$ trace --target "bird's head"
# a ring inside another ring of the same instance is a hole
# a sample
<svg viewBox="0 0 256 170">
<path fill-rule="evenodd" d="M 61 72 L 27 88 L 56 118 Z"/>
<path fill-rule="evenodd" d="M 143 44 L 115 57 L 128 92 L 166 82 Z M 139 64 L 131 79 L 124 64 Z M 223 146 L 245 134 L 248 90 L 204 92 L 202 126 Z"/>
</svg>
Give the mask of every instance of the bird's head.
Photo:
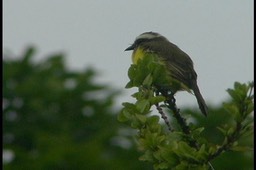
<svg viewBox="0 0 256 170">
<path fill-rule="evenodd" d="M 136 37 L 136 38 L 133 44 L 124 50 L 127 51 L 136 49 L 139 45 L 140 45 L 146 42 L 157 40 L 164 40 L 166 41 L 167 39 L 165 37 L 158 33 L 154 32 L 147 32 L 143 33 Z"/>
</svg>

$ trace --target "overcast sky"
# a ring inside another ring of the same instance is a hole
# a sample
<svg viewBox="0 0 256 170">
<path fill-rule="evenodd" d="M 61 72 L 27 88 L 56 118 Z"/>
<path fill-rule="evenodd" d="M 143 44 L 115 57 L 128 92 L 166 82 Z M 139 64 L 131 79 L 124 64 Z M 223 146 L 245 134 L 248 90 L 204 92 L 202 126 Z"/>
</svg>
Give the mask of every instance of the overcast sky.
<svg viewBox="0 0 256 170">
<path fill-rule="evenodd" d="M 232 87 L 235 81 L 246 82 L 253 80 L 253 0 L 163 0 L 159 1 L 151 0 L 79 0 L 72 1 L 67 0 L 27 0 L 19 1 L 3 0 L 3 48 L 18 56 L 30 45 L 34 45 L 38 49 L 36 59 L 42 59 L 50 54 L 62 52 L 66 54 L 67 65 L 72 69 L 83 69 L 91 66 L 98 70 L 100 74 L 96 81 L 105 83 L 125 91 L 116 103 L 120 103 L 131 99 L 130 95 L 134 91 L 123 89 L 128 81 L 127 71 L 131 63 L 131 52 L 123 52 L 134 40 L 136 36 L 147 31 L 156 31 L 163 35 L 182 49 L 192 58 L 198 77 L 198 84 L 205 99 L 208 104 L 221 104 L 227 97 L 226 89 Z M 195 97 L 185 92 L 178 92 L 176 102 L 180 105 L 197 105 Z"/>
</svg>

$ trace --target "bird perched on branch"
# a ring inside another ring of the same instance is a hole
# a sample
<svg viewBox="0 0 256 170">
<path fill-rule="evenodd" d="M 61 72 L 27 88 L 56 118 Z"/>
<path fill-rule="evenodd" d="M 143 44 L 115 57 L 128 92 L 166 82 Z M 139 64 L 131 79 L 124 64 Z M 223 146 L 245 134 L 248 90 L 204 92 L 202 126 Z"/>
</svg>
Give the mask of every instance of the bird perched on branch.
<svg viewBox="0 0 256 170">
<path fill-rule="evenodd" d="M 148 55 L 152 54 L 156 55 L 159 59 L 165 66 L 165 67 L 170 74 L 171 78 L 183 84 L 189 89 L 191 89 L 196 97 L 199 107 L 202 113 L 207 117 L 208 110 L 207 106 L 201 94 L 197 84 L 197 75 L 194 69 L 192 61 L 190 57 L 177 46 L 169 41 L 168 39 L 158 33 L 154 32 L 145 32 L 137 37 L 132 45 L 128 47 L 125 51 L 133 50 L 132 58 L 133 64 L 137 64 L 138 60 Z M 170 86 L 170 90 L 174 95 L 177 91 L 186 90 L 180 86 L 177 90 L 177 87 L 174 88 Z"/>
</svg>

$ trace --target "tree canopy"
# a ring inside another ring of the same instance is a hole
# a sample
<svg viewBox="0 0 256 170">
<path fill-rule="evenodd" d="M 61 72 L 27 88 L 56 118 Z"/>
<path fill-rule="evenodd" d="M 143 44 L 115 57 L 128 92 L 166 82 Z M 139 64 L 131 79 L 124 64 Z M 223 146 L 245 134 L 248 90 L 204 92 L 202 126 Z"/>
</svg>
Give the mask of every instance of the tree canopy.
<svg viewBox="0 0 256 170">
<path fill-rule="evenodd" d="M 151 122 L 152 128 L 161 129 L 165 129 L 166 125 L 158 122 L 160 116 L 155 115 L 148 118 L 144 117 L 150 109 L 150 102 L 154 104 L 161 102 L 164 98 L 160 96 L 151 99 L 149 104 L 147 100 L 139 100 L 136 106 L 144 115 L 130 121 L 128 112 L 124 113 L 124 109 L 129 108 L 132 104 L 126 103 L 121 111 L 113 105 L 117 96 L 120 95 L 116 89 L 112 89 L 109 85 L 95 83 L 94 78 L 97 77 L 97 71 L 90 67 L 80 71 L 72 71 L 68 69 L 65 63 L 65 56 L 62 54 L 53 54 L 45 57 L 45 60 L 35 62 L 34 57 L 37 50 L 33 47 L 29 47 L 20 57 L 14 57 L 4 56 L 3 63 L 3 165 L 4 170 L 20 169 L 18 170 L 37 169 L 103 169 L 108 170 L 118 169 L 122 170 L 139 169 L 153 169 L 157 167 L 164 169 L 166 168 L 161 164 L 153 166 L 152 161 L 146 162 L 153 157 L 149 151 L 145 152 L 145 146 L 149 147 L 152 142 L 161 142 L 157 135 L 155 139 L 153 134 L 148 134 L 148 139 L 141 139 L 138 127 L 141 127 L 141 121 Z M 231 110 L 235 111 L 233 106 L 227 105 L 224 107 L 211 107 L 210 110 L 214 114 L 209 114 L 207 121 L 201 116 L 197 115 L 197 109 L 189 108 L 182 108 L 182 114 L 188 117 L 191 116 L 198 127 L 204 127 L 205 130 L 200 132 L 206 139 L 220 145 L 223 140 L 227 135 L 223 135 L 220 130 L 225 132 L 225 128 L 218 130 L 219 124 L 234 124 L 233 117 L 228 114 L 222 114 Z M 241 169 L 246 170 L 252 169 L 253 165 L 253 156 L 252 151 L 237 152 L 243 149 L 238 147 L 234 149 L 219 155 L 211 162 L 216 169 Z M 129 76 L 131 80 L 126 87 L 133 87 L 142 83 L 149 85 L 156 80 L 150 76 L 145 80 L 142 75 L 133 76 L 133 71 L 129 70 Z M 252 147 L 252 134 L 249 134 L 238 141 L 241 145 Z M 230 89 L 229 92 L 233 98 L 239 97 L 237 91 Z M 177 122 L 176 123 L 173 118 L 170 122 L 172 126 L 178 126 Z M 142 99 L 141 93 L 139 92 L 133 96 Z M 155 153 L 155 158 L 160 158 L 161 153 Z M 156 76 L 159 81 L 165 82 L 166 80 Z M 117 119 L 117 114 L 119 120 L 127 123 L 120 123 Z M 174 159 L 173 165 L 179 159 Z M 235 118 L 239 119 L 239 115 L 237 114 Z M 128 128 L 132 124 L 133 129 Z M 189 147 L 184 144 L 185 149 Z M 174 157 L 168 157 L 169 160 Z M 231 99 L 226 103 L 230 103 Z"/>
<path fill-rule="evenodd" d="M 33 57 L 35 56 L 36 48 L 30 47 L 26 51 L 21 57 L 17 58 L 5 56 L 3 63 L 3 146 L 4 152 L 8 151 L 12 153 L 13 159 L 4 161 L 4 169 L 84 169 L 143 169 L 145 163 L 137 161 L 139 155 L 131 141 L 129 134 L 131 131 L 127 130 L 128 135 L 123 135 L 121 130 L 125 131 L 125 127 L 116 120 L 117 110 L 112 106 L 118 90 L 111 89 L 108 85 L 94 83 L 94 79 L 97 75 L 95 70 L 88 68 L 83 71 L 71 71 L 67 69 L 64 60 L 64 55 L 60 54 L 54 54 L 50 55 L 43 61 L 34 62 Z"/>
</svg>

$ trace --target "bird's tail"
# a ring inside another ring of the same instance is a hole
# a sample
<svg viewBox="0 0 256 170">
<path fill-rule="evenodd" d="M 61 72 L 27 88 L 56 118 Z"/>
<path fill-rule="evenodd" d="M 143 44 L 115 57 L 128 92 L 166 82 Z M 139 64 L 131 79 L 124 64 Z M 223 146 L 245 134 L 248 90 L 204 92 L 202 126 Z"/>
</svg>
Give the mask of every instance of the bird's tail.
<svg viewBox="0 0 256 170">
<path fill-rule="evenodd" d="M 193 83 L 193 90 L 195 95 L 200 109 L 202 113 L 206 116 L 207 116 L 208 112 L 208 108 L 202 96 L 198 87 L 197 83 L 195 83 L 197 82 Z"/>
</svg>

